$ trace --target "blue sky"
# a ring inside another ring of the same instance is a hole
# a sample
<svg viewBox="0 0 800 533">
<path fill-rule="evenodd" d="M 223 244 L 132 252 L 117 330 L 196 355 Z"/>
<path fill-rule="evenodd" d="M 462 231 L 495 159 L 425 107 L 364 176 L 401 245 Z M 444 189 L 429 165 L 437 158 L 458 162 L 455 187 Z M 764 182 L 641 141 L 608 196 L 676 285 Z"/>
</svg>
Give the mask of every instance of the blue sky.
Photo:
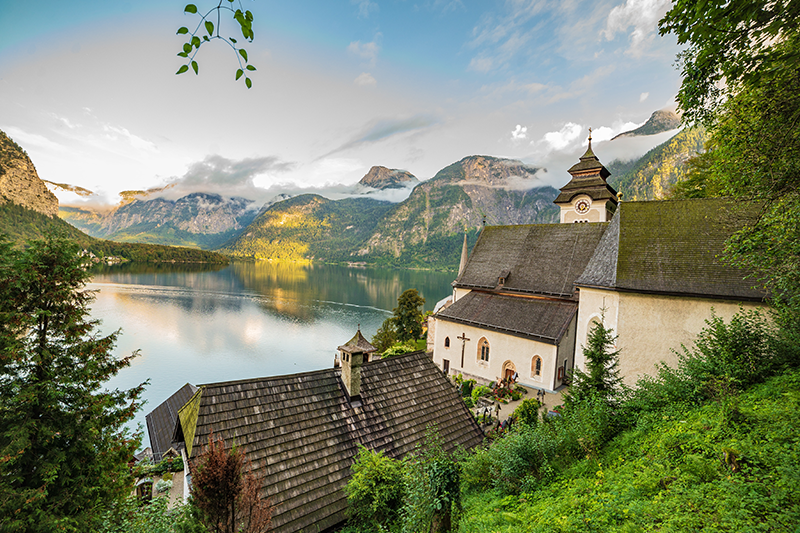
<svg viewBox="0 0 800 533">
<path fill-rule="evenodd" d="M 254 15 L 255 41 L 245 46 L 256 69 L 251 90 L 234 80 L 235 54 L 221 42 L 205 44 L 198 55 L 200 74 L 176 75 L 182 38 L 174 34 L 179 26 L 196 24 L 197 17 L 183 14 L 184 3 L 171 0 L 105 1 L 0 0 L 0 127 L 28 151 L 42 179 L 81 186 L 96 192 L 95 202 L 116 202 L 118 191 L 178 184 L 170 194 L 202 190 L 263 200 L 281 191 L 336 192 L 358 181 L 374 165 L 405 169 L 425 180 L 445 166 L 471 154 L 518 158 L 547 168 L 541 183 L 562 186 L 568 168 L 585 144 L 589 126 L 593 128 L 596 152 L 604 162 L 643 153 L 663 137 L 628 143 L 606 142 L 613 134 L 645 121 L 653 110 L 673 106 L 680 79 L 673 65 L 678 48 L 673 37 L 658 37 L 656 23 L 670 5 L 664 0 L 459 1 L 347 0 L 303 1 L 241 0 Z M 197 0 L 201 12 L 215 5 L 217 1 Z M 62 203 L 76 203 L 76 198 L 59 192 Z"/>
</svg>

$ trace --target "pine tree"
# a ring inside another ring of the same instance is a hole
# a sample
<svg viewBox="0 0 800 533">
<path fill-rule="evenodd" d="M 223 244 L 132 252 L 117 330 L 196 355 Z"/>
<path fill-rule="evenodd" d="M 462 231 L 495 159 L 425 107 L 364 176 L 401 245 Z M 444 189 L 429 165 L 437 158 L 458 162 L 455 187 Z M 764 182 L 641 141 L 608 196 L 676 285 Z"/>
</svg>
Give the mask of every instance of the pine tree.
<svg viewBox="0 0 800 533">
<path fill-rule="evenodd" d="M 140 434 L 130 435 L 123 425 L 135 415 L 144 384 L 129 390 L 104 390 L 104 383 L 129 363 L 136 353 L 118 359 L 112 352 L 119 331 L 103 337 L 95 332 L 98 322 L 90 319 L 88 306 L 94 295 L 83 287 L 91 276 L 83 267 L 78 245 L 64 239 L 52 237 L 31 242 L 25 251 L 14 250 L 6 241 L 0 242 L 0 515 L 4 531 L 88 531 L 93 529 L 102 512 L 110 503 L 127 495 L 132 485 L 128 464 L 140 443 Z"/>
<path fill-rule="evenodd" d="M 587 345 L 583 347 L 583 353 L 585 360 L 586 372 L 576 368 L 572 373 L 572 382 L 568 395 L 571 401 L 579 401 L 594 395 L 598 395 L 610 403 L 614 402 L 615 397 L 619 394 L 622 381 L 619 375 L 618 364 L 619 351 L 613 349 L 617 336 L 613 335 L 613 330 L 604 326 L 604 309 L 600 321 L 595 323 L 590 329 L 587 341 Z"/>
</svg>

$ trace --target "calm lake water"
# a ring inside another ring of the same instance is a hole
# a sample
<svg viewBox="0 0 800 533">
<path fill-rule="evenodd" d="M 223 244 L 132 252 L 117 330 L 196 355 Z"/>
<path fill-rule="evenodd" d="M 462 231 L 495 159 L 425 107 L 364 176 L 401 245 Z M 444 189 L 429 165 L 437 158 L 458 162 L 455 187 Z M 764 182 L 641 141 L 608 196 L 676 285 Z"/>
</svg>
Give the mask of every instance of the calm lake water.
<svg viewBox="0 0 800 533">
<path fill-rule="evenodd" d="M 288 263 L 232 263 L 226 267 L 173 265 L 126 265 L 106 268 L 97 272 L 88 288 L 99 290 L 91 307 L 93 317 L 102 320 L 100 330 L 105 334 L 122 328 L 115 352 L 119 356 L 141 350 L 131 367 L 125 369 L 109 382 L 109 388 L 128 388 L 150 379 L 144 395 L 147 403 L 131 426 L 145 428 L 145 415 L 187 382 L 196 385 L 214 382 L 296 373 L 332 367 L 336 349 L 354 335 L 359 324 L 364 335 L 369 339 L 396 305 L 398 296 L 406 289 L 416 288 L 426 300 L 425 309 L 432 309 L 436 302 L 450 294 L 454 273 L 401 270 L 352 268 L 324 265 L 304 265 Z"/>
</svg>

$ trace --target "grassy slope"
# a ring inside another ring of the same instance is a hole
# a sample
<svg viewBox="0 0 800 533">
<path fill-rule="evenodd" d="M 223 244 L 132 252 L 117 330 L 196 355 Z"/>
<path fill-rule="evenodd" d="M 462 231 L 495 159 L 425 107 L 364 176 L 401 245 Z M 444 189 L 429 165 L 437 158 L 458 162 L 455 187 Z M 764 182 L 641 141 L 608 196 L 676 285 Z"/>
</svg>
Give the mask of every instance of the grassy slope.
<svg viewBox="0 0 800 533">
<path fill-rule="evenodd" d="M 653 531 L 671 532 L 704 531 L 714 532 L 797 531 L 800 524 L 800 372 L 794 369 L 723 403 L 713 403 L 693 408 L 673 406 L 670 410 L 639 421 L 638 427 L 621 434 L 594 457 L 583 460 L 531 494 L 499 497 L 490 492 L 467 495 L 460 532 L 521 532 L 614 531 L 626 532 Z M 725 452 L 737 454 L 736 466 L 725 462 Z"/>
<path fill-rule="evenodd" d="M 119 243 L 91 237 L 57 217 L 51 218 L 29 209 L 10 203 L 0 205 L 0 234 L 5 234 L 13 242 L 21 244 L 30 239 L 40 238 L 48 232 L 54 232 L 62 234 L 84 246 L 88 250 L 101 257 L 108 256 L 117 256 L 133 261 L 165 261 L 227 263 L 227 257 L 217 253 L 199 250 L 158 245 Z"/>
</svg>

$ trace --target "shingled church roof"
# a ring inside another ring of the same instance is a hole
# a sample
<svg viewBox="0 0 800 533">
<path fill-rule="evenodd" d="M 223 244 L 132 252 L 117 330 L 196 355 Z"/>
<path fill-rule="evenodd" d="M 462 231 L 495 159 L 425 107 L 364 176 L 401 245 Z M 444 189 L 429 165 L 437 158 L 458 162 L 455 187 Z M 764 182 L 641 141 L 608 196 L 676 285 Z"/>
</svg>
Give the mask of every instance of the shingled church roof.
<svg viewBox="0 0 800 533">
<path fill-rule="evenodd" d="M 157 461 L 161 459 L 162 455 L 172 447 L 173 439 L 173 434 L 178 416 L 178 411 L 192 396 L 198 388 L 188 383 L 162 403 L 146 416 L 146 423 L 151 445 L 153 456 Z"/>
<path fill-rule="evenodd" d="M 609 223 L 584 223 L 580 224 L 547 224 L 504 226 L 488 226 L 483 229 L 463 272 L 455 283 L 456 288 L 479 289 L 497 289 L 500 274 L 508 274 L 503 283 L 503 291 L 572 298 L 575 279 L 583 272 Z"/>
<path fill-rule="evenodd" d="M 344 491 L 359 444 L 374 450 L 381 450 L 391 457 L 403 457 L 424 439 L 426 427 L 435 423 L 447 449 L 470 448 L 482 442 L 483 435 L 452 384 L 422 351 L 362 364 L 360 403 L 350 404 L 337 369 L 282 376 L 203 385 L 196 398 L 198 406 L 192 446 L 186 448 L 196 458 L 206 443 L 212 430 L 230 447 L 234 443 L 244 449 L 274 507 L 272 523 L 274 532 L 322 531 L 345 520 L 346 498 Z M 181 412 L 180 423 L 191 427 L 193 422 Z"/>
<path fill-rule="evenodd" d="M 766 293 L 753 287 L 756 282 L 746 278 L 747 273 L 724 263 L 720 259 L 726 239 L 744 225 L 747 213 L 741 210 L 731 211 L 736 205 L 731 200 L 717 198 L 661 201 L 629 202 L 621 203 L 587 268 L 575 283 L 579 286 L 598 287 L 643 292 L 731 299 L 762 300 Z"/>
<path fill-rule="evenodd" d="M 474 326 L 512 335 L 531 338 L 550 344 L 558 344 L 565 333 L 571 321 L 577 312 L 578 304 L 573 301 L 558 301 L 510 296 L 479 291 L 471 291 L 449 307 L 439 312 L 438 319 Z"/>
</svg>

